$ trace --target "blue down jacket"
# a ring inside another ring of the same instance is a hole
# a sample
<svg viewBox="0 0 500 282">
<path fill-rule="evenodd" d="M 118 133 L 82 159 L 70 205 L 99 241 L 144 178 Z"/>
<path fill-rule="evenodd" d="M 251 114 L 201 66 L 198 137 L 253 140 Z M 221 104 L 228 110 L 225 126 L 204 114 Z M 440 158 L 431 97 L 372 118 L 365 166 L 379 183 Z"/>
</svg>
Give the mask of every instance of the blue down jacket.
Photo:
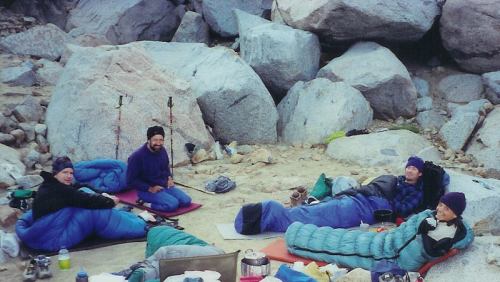
<svg viewBox="0 0 500 282">
<path fill-rule="evenodd" d="M 281 203 L 274 201 L 265 201 L 261 203 L 247 205 L 242 208 L 237 215 L 234 223 L 236 231 L 242 234 L 256 234 L 267 231 L 285 232 L 290 224 L 296 221 L 304 223 L 309 223 L 318 226 L 327 226 L 337 228 L 345 228 L 357 226 L 362 222 L 370 224 L 376 223 L 373 216 L 374 210 L 381 209 L 393 209 L 390 202 L 394 195 L 397 179 L 395 176 L 380 176 L 369 184 L 357 190 L 358 192 L 353 195 L 347 195 L 337 196 L 328 201 L 321 202 L 314 205 L 304 205 L 292 208 L 285 208 Z"/>
<path fill-rule="evenodd" d="M 69 207 L 71 208 L 64 208 L 51 214 L 44 216 L 36 221 L 33 221 L 32 212 L 30 211 L 24 214 L 16 223 L 16 233 L 23 243 L 33 249 L 47 251 L 56 251 L 63 247 L 70 248 L 76 245 L 91 235 L 95 235 L 101 238 L 108 239 L 127 239 L 143 237 L 146 233 L 145 229 L 146 225 L 145 221 L 132 213 L 113 209 L 86 209 Z"/>
<path fill-rule="evenodd" d="M 74 176 L 76 181 L 80 183 L 89 183 L 97 192 L 117 193 L 123 190 L 127 187 L 126 178 L 126 173 L 127 167 L 125 163 L 119 160 L 105 159 L 100 159 L 96 160 L 78 162 L 74 166 Z"/>
<path fill-rule="evenodd" d="M 359 267 L 370 270 L 377 261 L 384 259 L 394 260 L 403 270 L 416 271 L 425 263 L 435 258 L 426 253 L 422 241 L 422 236 L 416 234 L 421 221 L 433 213 L 429 209 L 413 216 L 409 220 L 393 230 L 379 233 L 366 231 L 341 229 L 335 229 L 328 227 L 318 227 L 310 224 L 294 223 L 288 229 L 285 235 L 286 244 L 289 252 L 296 255 L 326 262 L 334 263 L 353 268 Z M 463 222 L 461 237 L 457 234 L 452 248 L 464 249 L 473 242 L 473 230 Z"/>
</svg>

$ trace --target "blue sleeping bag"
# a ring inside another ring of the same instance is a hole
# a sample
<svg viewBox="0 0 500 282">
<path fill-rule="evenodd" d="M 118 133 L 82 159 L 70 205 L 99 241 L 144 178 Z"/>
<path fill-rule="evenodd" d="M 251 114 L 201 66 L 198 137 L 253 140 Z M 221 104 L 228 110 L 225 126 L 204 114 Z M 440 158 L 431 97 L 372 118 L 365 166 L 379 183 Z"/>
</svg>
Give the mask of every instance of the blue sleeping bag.
<svg viewBox="0 0 500 282">
<path fill-rule="evenodd" d="M 318 227 L 312 224 L 294 223 L 287 230 L 285 236 L 286 244 L 289 252 L 296 255 L 330 263 L 336 263 L 348 267 L 355 268 L 359 267 L 369 270 L 380 260 L 387 259 L 395 262 L 403 269 L 410 271 L 416 271 L 425 263 L 435 258 L 426 253 L 422 241 L 422 236 L 416 234 L 421 221 L 433 213 L 429 209 L 413 216 L 409 220 L 393 230 L 378 233 L 366 231 L 341 229 L 335 229 L 328 227 Z M 463 223 L 463 238 L 458 238 L 452 248 L 463 249 L 473 243 L 473 231 L 467 224 Z"/>
<path fill-rule="evenodd" d="M 92 234 L 104 239 L 127 239 L 143 237 L 146 233 L 146 222 L 132 213 L 114 209 L 86 209 L 69 207 L 60 210 L 56 212 L 42 217 L 36 221 L 33 221 L 32 210 L 26 213 L 16 222 L 16 233 L 23 243 L 33 249 L 47 251 L 56 251 L 63 247 L 70 248 L 76 245 Z"/>
<path fill-rule="evenodd" d="M 317 226 L 327 226 L 339 228 L 344 228 L 357 226 L 362 222 L 370 224 L 376 223 L 373 216 L 374 210 L 381 209 L 392 209 L 390 203 L 384 198 L 371 196 L 367 197 L 361 194 L 354 196 L 343 196 L 313 205 L 304 205 L 292 208 L 285 208 L 281 203 L 274 201 L 265 201 L 257 205 L 261 205 L 261 214 L 255 218 L 260 219 L 258 232 L 253 232 L 247 228 L 247 218 L 251 217 L 254 212 L 249 213 L 246 217 L 249 206 L 242 208 L 235 218 L 235 229 L 242 234 L 256 234 L 267 231 L 281 232 L 285 232 L 290 225 L 295 221 L 313 224 Z"/>
<path fill-rule="evenodd" d="M 379 209 L 392 209 L 391 200 L 396 186 L 397 178 L 392 176 L 381 176 L 373 181 L 369 184 L 357 190 L 362 191 L 353 195 L 347 195 L 337 196 L 329 200 L 313 205 L 304 205 L 292 208 L 285 208 L 281 203 L 274 201 L 266 201 L 256 204 L 250 204 L 243 207 L 239 212 L 236 217 L 234 225 L 237 232 L 248 235 L 261 233 L 266 231 L 285 232 L 290 224 L 297 221 L 300 222 L 313 224 L 317 226 L 327 226 L 337 228 L 345 228 L 357 226 L 362 222 L 370 224 L 375 223 L 373 212 Z"/>
<path fill-rule="evenodd" d="M 74 165 L 74 177 L 77 182 L 82 183 L 89 183 L 97 192 L 116 193 L 122 191 L 127 187 L 126 176 L 127 167 L 125 163 L 119 160 L 105 159 L 99 159 L 97 160 L 85 161 L 79 162 Z"/>
</svg>

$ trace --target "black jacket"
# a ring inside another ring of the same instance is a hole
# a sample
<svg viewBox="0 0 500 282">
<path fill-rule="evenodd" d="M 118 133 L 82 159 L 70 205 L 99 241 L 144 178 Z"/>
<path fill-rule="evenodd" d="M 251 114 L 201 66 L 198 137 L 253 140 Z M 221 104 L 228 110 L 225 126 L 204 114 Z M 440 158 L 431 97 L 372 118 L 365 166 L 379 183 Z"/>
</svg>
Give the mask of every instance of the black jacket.
<svg viewBox="0 0 500 282">
<path fill-rule="evenodd" d="M 448 224 L 453 224 L 457 226 L 457 230 L 453 238 L 444 238 L 437 241 L 432 238 L 428 235 L 428 232 L 435 229 L 435 227 L 430 225 L 424 219 L 421 223 L 418 230 L 418 234 L 422 234 L 422 239 L 425 251 L 430 255 L 436 257 L 442 256 L 448 252 L 455 243 L 463 239 L 466 235 L 466 228 L 462 221 L 461 217 L 457 217 L 457 218 L 449 222 Z M 436 212 L 434 211 L 433 215 L 435 216 Z"/>
<path fill-rule="evenodd" d="M 36 220 L 48 214 L 53 213 L 63 208 L 70 207 L 75 207 L 91 209 L 100 209 L 111 208 L 115 206 L 115 204 L 113 200 L 107 197 L 97 194 L 91 194 L 79 191 L 75 187 L 61 183 L 50 173 L 43 171 L 39 174 L 43 177 L 44 181 L 39 188 L 33 203 L 33 218 Z"/>
</svg>

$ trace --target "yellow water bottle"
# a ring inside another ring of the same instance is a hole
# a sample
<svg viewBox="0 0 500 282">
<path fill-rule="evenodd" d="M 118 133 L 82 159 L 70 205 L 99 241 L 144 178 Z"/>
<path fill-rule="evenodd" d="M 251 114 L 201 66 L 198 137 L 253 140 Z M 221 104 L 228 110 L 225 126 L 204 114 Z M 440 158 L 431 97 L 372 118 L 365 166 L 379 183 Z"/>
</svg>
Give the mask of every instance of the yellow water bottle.
<svg viewBox="0 0 500 282">
<path fill-rule="evenodd" d="M 59 251 L 58 257 L 59 267 L 62 270 L 67 270 L 71 268 L 71 265 L 69 251 L 64 247 L 62 247 Z"/>
</svg>

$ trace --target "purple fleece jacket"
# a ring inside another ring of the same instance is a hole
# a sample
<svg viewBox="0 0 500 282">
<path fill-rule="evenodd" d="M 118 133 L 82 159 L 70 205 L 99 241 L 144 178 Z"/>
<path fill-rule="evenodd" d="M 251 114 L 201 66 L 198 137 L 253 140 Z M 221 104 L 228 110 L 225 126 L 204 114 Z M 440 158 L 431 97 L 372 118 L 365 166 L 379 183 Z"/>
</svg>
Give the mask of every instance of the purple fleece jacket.
<svg viewBox="0 0 500 282">
<path fill-rule="evenodd" d="M 138 149 L 128 158 L 127 177 L 127 183 L 130 188 L 132 188 L 143 191 L 147 191 L 152 186 L 159 185 L 163 187 L 167 186 L 167 180 L 170 175 L 169 158 L 164 146 L 159 152 L 153 152 L 149 150 L 146 143 Z"/>
</svg>

